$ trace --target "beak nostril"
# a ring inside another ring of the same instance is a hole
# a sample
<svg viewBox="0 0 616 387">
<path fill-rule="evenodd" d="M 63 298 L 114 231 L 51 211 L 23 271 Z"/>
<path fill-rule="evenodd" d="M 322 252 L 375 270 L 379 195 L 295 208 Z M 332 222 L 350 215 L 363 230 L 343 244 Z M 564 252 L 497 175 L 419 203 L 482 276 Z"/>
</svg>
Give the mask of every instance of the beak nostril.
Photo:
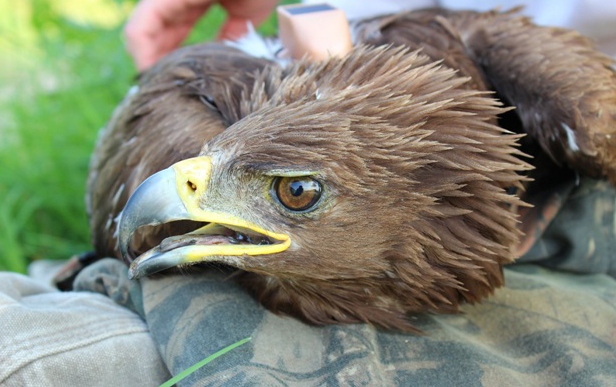
<svg viewBox="0 0 616 387">
<path fill-rule="evenodd" d="M 203 156 L 187 159 L 180 161 L 169 167 L 172 172 L 175 176 L 175 187 L 177 192 L 180 196 L 181 201 L 187 200 L 195 195 L 200 195 L 205 192 L 206 192 L 210 177 L 211 169 L 211 162 L 210 157 Z M 182 197 L 182 195 L 187 195 L 190 197 Z"/>
</svg>

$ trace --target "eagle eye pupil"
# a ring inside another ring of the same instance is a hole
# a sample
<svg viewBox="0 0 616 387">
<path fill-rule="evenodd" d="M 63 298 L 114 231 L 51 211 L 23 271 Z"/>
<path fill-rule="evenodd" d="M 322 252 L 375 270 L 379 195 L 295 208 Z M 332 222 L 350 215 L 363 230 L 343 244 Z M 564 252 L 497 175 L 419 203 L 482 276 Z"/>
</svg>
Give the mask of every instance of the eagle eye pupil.
<svg viewBox="0 0 616 387">
<path fill-rule="evenodd" d="M 291 194 L 292 195 L 296 197 L 300 196 L 303 192 L 304 191 L 302 182 L 300 181 L 293 181 L 289 186 L 289 190 Z"/>
<path fill-rule="evenodd" d="M 321 196 L 322 188 L 321 183 L 310 177 L 307 176 L 303 177 L 278 177 L 274 179 L 272 190 L 272 194 L 278 202 L 291 211 L 302 212 L 312 209 L 318 202 Z"/>
</svg>

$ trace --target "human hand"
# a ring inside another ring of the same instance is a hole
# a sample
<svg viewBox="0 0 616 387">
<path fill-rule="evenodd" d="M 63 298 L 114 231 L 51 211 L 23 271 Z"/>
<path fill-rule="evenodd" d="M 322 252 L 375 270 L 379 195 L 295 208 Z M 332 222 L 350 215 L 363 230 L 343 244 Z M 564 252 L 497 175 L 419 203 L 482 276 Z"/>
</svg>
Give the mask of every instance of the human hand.
<svg viewBox="0 0 616 387">
<path fill-rule="evenodd" d="M 251 22 L 255 27 L 265 20 L 277 5 L 278 0 L 141 0 L 135 8 L 124 29 L 127 50 L 132 57 L 138 70 L 142 71 L 153 65 L 159 59 L 176 48 L 185 40 L 196 23 L 208 10 L 214 3 L 218 3 L 228 12 L 228 17 L 219 32 L 218 39 L 236 39 L 247 33 L 247 23 Z"/>
</svg>

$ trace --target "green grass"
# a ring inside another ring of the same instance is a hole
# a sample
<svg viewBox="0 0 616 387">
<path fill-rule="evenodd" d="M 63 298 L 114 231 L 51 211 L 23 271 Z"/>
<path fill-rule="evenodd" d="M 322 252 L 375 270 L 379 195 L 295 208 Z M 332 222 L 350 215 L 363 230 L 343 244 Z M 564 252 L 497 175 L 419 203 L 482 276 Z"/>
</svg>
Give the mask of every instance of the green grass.
<svg viewBox="0 0 616 387">
<path fill-rule="evenodd" d="M 224 348 L 209 356 L 205 358 L 181 372 L 177 375 L 159 386 L 160 387 L 171 387 L 175 385 L 187 377 L 194 373 L 219 357 L 245 344 L 251 340 L 251 337 L 247 337 Z"/>
<path fill-rule="evenodd" d="M 114 108 L 134 81 L 135 70 L 123 47 L 120 30 L 135 2 L 126 0 L 85 0 L 77 2 L 66 0 L 21 0 L 17 2 L 0 1 L 0 270 L 24 272 L 29 262 L 38 259 L 65 259 L 74 254 L 91 249 L 84 199 L 89 158 L 99 129 L 104 126 Z M 195 42 L 213 39 L 225 13 L 217 7 L 200 21 L 187 42 Z M 273 17 L 265 24 L 264 33 L 276 31 Z"/>
</svg>

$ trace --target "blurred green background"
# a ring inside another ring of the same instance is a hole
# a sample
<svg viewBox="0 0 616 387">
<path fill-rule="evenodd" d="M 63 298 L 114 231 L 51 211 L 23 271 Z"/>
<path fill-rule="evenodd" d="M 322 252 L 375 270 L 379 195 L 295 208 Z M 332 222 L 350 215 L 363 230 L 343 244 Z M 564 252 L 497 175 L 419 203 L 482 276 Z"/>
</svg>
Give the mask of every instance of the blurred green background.
<svg viewBox="0 0 616 387">
<path fill-rule="evenodd" d="M 0 1 L 0 270 L 25 272 L 28 262 L 39 259 L 63 259 L 91 249 L 88 226 L 84 203 L 85 187 L 89 158 L 99 129 L 104 126 L 115 107 L 132 84 L 136 74 L 131 60 L 124 50 L 121 35 L 122 27 L 135 4 L 135 0 L 21 0 L 14 2 Z M 212 39 L 224 18 L 224 12 L 216 6 L 197 26 L 188 40 L 189 43 Z M 261 29 L 261 33 L 270 34 L 276 30 L 273 16 Z"/>
</svg>

